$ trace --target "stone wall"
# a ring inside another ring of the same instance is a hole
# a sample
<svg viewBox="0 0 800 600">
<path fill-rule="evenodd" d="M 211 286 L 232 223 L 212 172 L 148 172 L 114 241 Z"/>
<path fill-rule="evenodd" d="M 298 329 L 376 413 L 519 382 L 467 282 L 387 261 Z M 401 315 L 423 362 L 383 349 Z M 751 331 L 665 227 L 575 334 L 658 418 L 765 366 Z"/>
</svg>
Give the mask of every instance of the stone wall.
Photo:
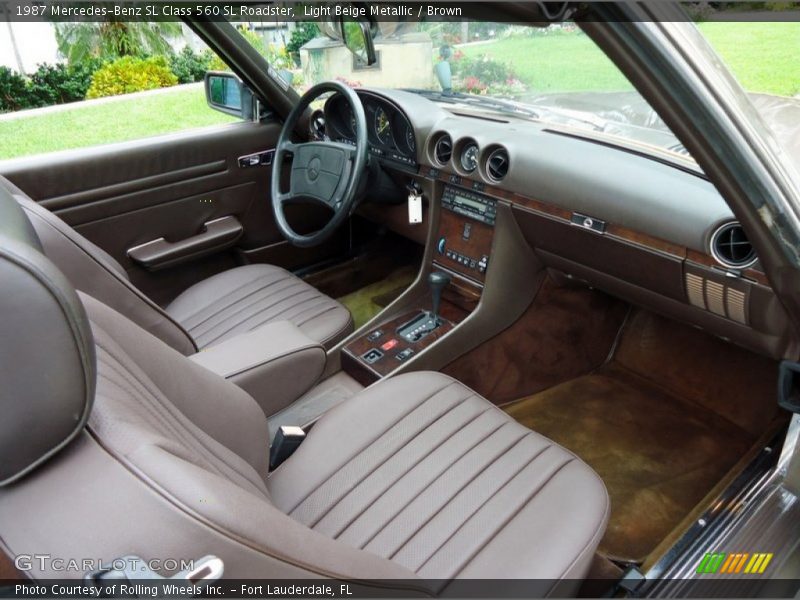
<svg viewBox="0 0 800 600">
<path fill-rule="evenodd" d="M 365 86 L 396 88 L 410 88 L 439 89 L 433 70 L 433 43 L 426 33 L 412 33 L 393 38 L 375 40 L 375 49 L 378 63 L 369 67 L 360 67 L 355 57 L 341 42 L 325 38 L 317 38 L 309 42 L 300 49 L 301 62 L 305 83 L 312 85 L 324 80 L 341 78 Z"/>
</svg>

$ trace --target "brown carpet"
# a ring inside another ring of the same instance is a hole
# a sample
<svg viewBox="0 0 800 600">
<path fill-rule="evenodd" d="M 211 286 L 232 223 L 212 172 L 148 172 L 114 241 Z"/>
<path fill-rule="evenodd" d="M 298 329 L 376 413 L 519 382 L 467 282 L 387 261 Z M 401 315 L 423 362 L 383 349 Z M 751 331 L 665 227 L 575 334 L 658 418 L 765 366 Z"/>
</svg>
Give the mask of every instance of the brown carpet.
<svg viewBox="0 0 800 600">
<path fill-rule="evenodd" d="M 349 309 L 354 320 L 355 327 L 359 328 L 370 320 L 395 299 L 401 295 L 415 279 L 417 272 L 417 268 L 409 266 L 394 271 L 383 279 L 337 299 L 341 303 Z"/>
<path fill-rule="evenodd" d="M 449 364 L 443 372 L 459 380 L 496 404 L 500 405 L 537 392 L 586 373 L 605 362 L 630 306 L 601 292 L 581 287 L 558 286 L 548 277 L 523 316 L 508 329 Z"/>
<path fill-rule="evenodd" d="M 635 311 L 628 320 L 613 360 L 592 372 L 507 405 L 504 409 L 518 421 L 572 450 L 596 470 L 607 486 L 611 500 L 611 521 L 599 549 L 605 556 L 626 561 L 641 561 L 656 547 L 748 450 L 779 413 L 775 401 L 777 364 L 694 329 L 643 311 Z"/>
</svg>

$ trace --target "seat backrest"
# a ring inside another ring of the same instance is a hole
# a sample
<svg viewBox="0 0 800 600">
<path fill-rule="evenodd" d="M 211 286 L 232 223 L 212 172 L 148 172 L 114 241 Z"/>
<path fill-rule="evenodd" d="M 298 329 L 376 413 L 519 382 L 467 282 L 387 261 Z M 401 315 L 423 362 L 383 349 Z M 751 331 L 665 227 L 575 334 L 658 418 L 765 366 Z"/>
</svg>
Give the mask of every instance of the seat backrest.
<svg viewBox="0 0 800 600">
<path fill-rule="evenodd" d="M 43 555 L 55 557 L 67 564 L 84 565 L 86 557 L 100 558 L 105 564 L 129 554 L 156 561 L 164 575 L 181 569 L 180 562 L 215 554 L 224 561 L 226 578 L 302 578 L 319 575 L 347 579 L 406 579 L 414 575 L 393 562 L 339 543 L 290 518 L 273 504 L 266 486 L 269 440 L 267 420 L 257 403 L 241 389 L 191 361 L 125 317 L 90 296 L 77 292 L 40 250 L 39 240 L 18 203 L 0 188 L 0 314 L 14 317 L 0 319 L 0 504 L 0 540 L 10 556 Z M 81 578 L 85 573 L 59 570 L 59 563 L 33 561 L 29 575 L 35 578 Z M 173 568 L 165 563 L 169 558 L 178 561 Z"/>
<path fill-rule="evenodd" d="M 86 293 L 118 311 L 180 352 L 186 355 L 195 353 L 197 348 L 193 340 L 183 327 L 131 283 L 124 268 L 110 255 L 77 232 L 57 216 L 33 200 L 6 178 L 0 177 L 0 187 L 4 187 L 24 209 L 38 236 L 45 254 L 67 277 L 75 288 Z"/>
</svg>

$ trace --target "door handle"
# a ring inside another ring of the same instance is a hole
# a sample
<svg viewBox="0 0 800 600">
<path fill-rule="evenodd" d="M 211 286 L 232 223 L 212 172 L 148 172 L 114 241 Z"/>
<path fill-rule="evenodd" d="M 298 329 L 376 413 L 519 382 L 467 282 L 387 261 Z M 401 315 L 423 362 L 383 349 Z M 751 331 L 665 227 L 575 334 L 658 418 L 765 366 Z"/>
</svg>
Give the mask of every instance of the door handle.
<svg viewBox="0 0 800 600">
<path fill-rule="evenodd" d="M 168 241 L 162 237 L 128 249 L 127 256 L 147 270 L 154 271 L 173 266 L 186 262 L 232 247 L 243 234 L 243 226 L 235 216 L 226 216 L 205 223 L 201 232 L 194 236 L 174 242 Z"/>
</svg>

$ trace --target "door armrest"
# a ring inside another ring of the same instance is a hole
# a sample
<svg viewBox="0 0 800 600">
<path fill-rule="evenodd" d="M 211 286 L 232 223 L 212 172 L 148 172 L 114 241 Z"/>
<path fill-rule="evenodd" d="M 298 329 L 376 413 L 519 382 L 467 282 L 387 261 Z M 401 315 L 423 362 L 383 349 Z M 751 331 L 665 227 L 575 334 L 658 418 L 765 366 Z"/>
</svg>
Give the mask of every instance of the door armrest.
<svg viewBox="0 0 800 600">
<path fill-rule="evenodd" d="M 128 249 L 127 253 L 128 257 L 148 270 L 154 271 L 195 259 L 233 246 L 243 233 L 243 226 L 235 216 L 227 216 L 205 223 L 202 231 L 196 235 L 172 243 L 162 237 Z"/>
</svg>

